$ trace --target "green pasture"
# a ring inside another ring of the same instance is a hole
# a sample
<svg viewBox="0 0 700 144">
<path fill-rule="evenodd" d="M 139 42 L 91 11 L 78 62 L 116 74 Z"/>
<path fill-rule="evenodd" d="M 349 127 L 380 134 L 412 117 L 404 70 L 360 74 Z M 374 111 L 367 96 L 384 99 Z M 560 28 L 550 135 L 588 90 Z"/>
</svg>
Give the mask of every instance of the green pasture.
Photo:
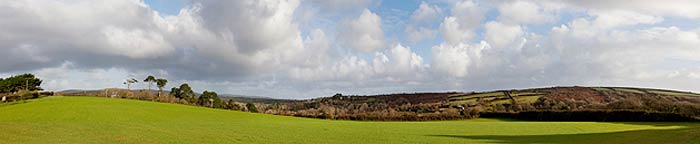
<svg viewBox="0 0 700 144">
<path fill-rule="evenodd" d="M 453 105 L 468 104 L 476 104 L 480 101 L 486 102 L 492 104 L 509 104 L 513 102 L 506 96 L 505 96 L 503 92 L 498 91 L 496 92 L 492 92 L 472 94 L 454 94 L 448 96 L 449 104 Z M 518 103 L 533 103 L 537 101 L 541 97 L 546 95 L 546 93 L 539 93 L 524 91 L 514 91 L 510 93 Z M 479 99 L 479 101 L 476 100 Z"/>
</svg>

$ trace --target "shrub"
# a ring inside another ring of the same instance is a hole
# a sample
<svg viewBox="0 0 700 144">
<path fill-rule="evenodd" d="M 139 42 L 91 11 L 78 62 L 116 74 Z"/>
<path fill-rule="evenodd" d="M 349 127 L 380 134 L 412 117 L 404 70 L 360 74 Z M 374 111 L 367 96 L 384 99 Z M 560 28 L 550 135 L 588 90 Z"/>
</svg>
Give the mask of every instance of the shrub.
<svg viewBox="0 0 700 144">
<path fill-rule="evenodd" d="M 250 103 L 248 103 L 247 102 L 246 107 L 250 113 L 251 112 L 257 113 L 259 112 L 257 108 L 254 104 Z"/>
</svg>

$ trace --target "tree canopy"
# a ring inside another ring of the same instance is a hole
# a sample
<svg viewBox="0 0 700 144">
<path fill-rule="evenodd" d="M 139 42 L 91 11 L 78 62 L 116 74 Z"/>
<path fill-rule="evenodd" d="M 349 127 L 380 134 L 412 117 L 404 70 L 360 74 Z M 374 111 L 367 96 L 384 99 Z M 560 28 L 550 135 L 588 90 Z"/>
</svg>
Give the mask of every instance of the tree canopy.
<svg viewBox="0 0 700 144">
<path fill-rule="evenodd" d="M 143 80 L 143 82 L 147 82 L 148 84 L 148 89 L 149 91 L 148 90 L 149 94 L 151 91 L 151 87 L 154 82 L 156 82 L 156 78 L 154 76 L 150 75 L 148 76 L 147 77 L 147 78 Z"/>
<path fill-rule="evenodd" d="M 21 90 L 35 91 L 36 90 L 43 90 L 40 86 L 42 82 L 42 80 L 38 78 L 37 78 L 32 74 L 21 74 L 23 75 L 18 75 L 9 77 L 4 79 L 0 78 L 0 93 L 12 93 L 17 92 Z"/>
<path fill-rule="evenodd" d="M 190 86 L 189 85 L 185 83 L 185 84 L 180 85 L 180 87 L 173 87 L 171 90 L 171 95 L 181 99 L 184 99 L 190 102 L 194 102 L 196 95 L 192 90 Z"/>
<path fill-rule="evenodd" d="M 156 85 L 161 89 L 162 92 L 162 88 L 165 87 L 168 81 L 165 79 L 157 79 L 156 81 Z"/>
<path fill-rule="evenodd" d="M 158 78 L 160 79 L 156 79 L 156 84 L 159 89 L 158 96 L 160 96 L 161 95 L 163 91 L 163 87 L 165 87 L 168 81 L 166 79 Z"/>
<path fill-rule="evenodd" d="M 249 112 L 259 113 L 257 112 L 259 112 L 256 106 L 254 105 L 256 104 L 248 103 L 247 102 L 246 106 Z"/>
<path fill-rule="evenodd" d="M 222 103 L 216 92 L 210 91 L 204 91 L 198 100 L 198 104 L 202 106 L 213 107 L 218 108 L 222 107 Z"/>
</svg>

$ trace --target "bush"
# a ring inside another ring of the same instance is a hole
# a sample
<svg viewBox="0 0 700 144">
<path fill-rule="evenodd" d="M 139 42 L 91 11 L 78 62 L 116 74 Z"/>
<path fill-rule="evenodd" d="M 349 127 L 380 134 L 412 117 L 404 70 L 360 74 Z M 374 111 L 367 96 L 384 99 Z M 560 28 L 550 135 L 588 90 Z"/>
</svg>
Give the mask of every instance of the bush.
<svg viewBox="0 0 700 144">
<path fill-rule="evenodd" d="M 248 103 L 247 102 L 246 107 L 250 113 L 251 112 L 257 113 L 259 112 L 257 108 L 254 104 L 250 103 Z"/>
</svg>

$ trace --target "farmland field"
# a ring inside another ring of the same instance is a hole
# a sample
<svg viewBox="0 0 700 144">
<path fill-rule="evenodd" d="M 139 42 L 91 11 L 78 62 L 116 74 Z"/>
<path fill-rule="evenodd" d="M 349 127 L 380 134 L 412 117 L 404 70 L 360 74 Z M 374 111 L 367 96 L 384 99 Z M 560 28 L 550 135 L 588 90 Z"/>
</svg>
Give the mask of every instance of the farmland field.
<svg viewBox="0 0 700 144">
<path fill-rule="evenodd" d="M 612 123 L 590 122 L 531 122 L 483 119 L 452 121 L 408 122 L 369 122 L 324 120 L 250 113 L 144 101 L 90 97 L 62 97 L 59 96 L 30 100 L 25 103 L 0 105 L 0 143 L 700 143 L 700 123 Z"/>
</svg>

